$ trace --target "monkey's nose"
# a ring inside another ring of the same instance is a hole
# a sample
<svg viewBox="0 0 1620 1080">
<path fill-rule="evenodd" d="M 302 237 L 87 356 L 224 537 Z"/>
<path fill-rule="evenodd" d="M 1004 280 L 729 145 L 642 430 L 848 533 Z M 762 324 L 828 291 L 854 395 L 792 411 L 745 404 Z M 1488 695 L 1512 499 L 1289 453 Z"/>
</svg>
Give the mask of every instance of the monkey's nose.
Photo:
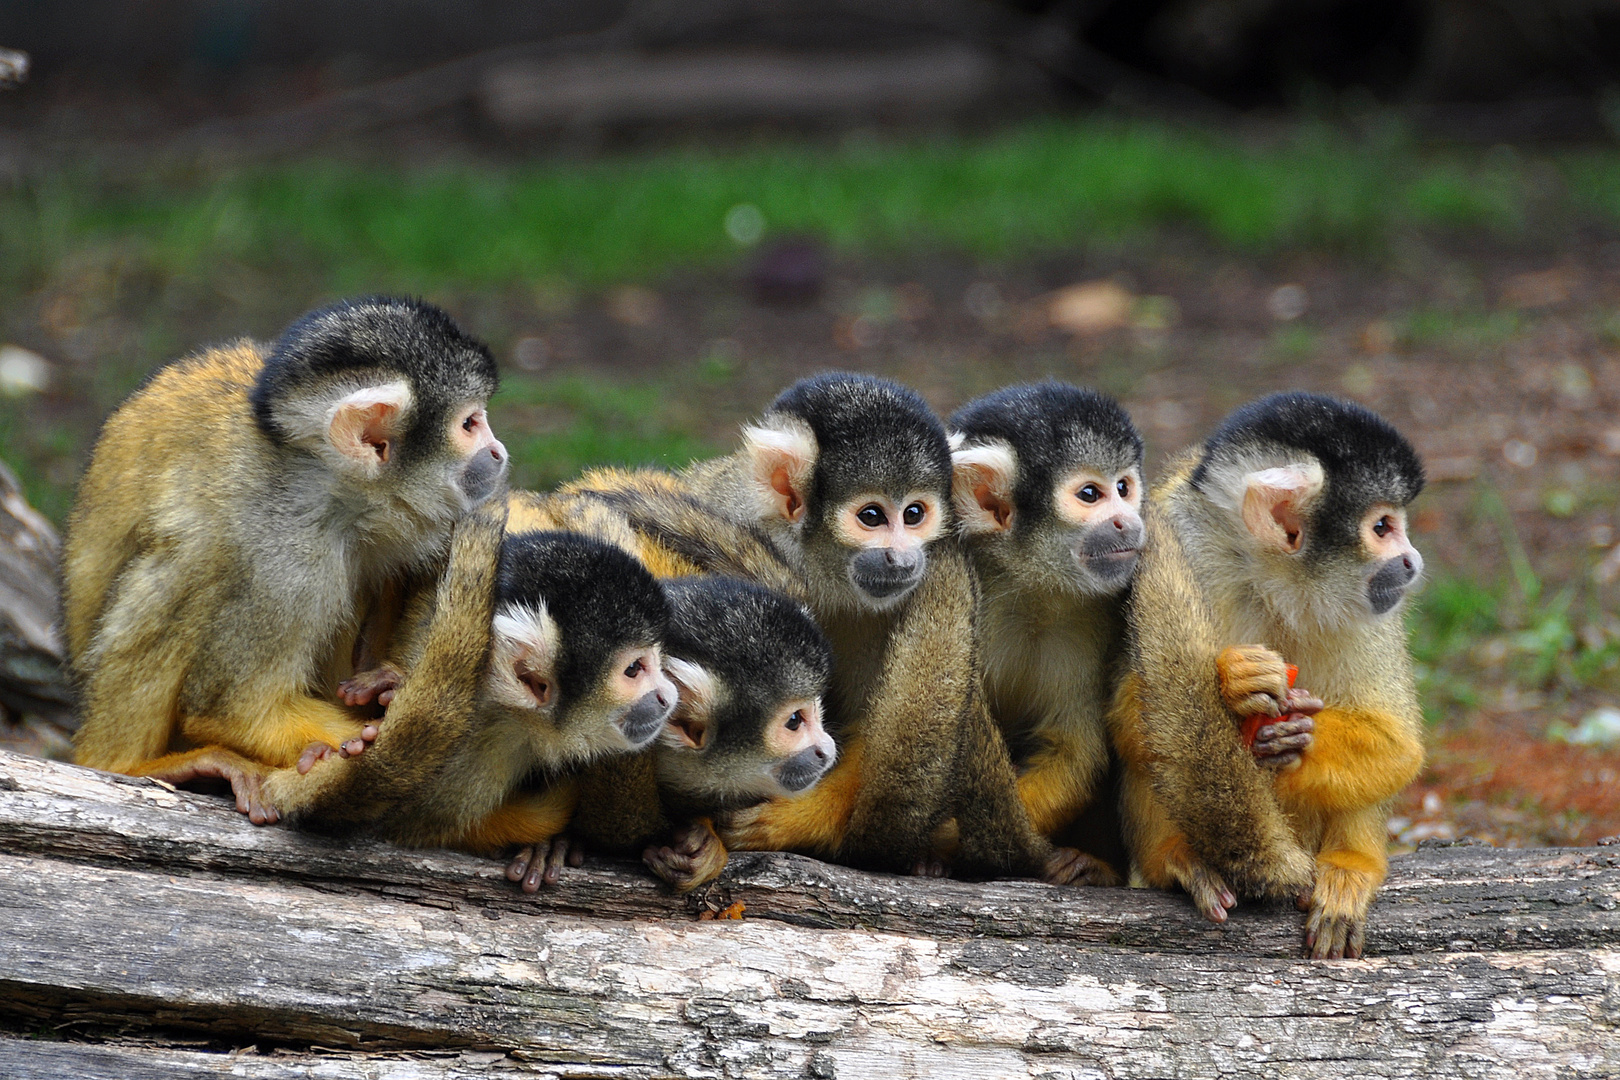
<svg viewBox="0 0 1620 1080">
<path fill-rule="evenodd" d="M 818 745 L 812 748 L 815 758 L 819 761 L 823 761 L 827 760 L 827 754 L 824 748 Z"/>
<path fill-rule="evenodd" d="M 503 455 L 502 451 L 504 448 L 499 444 L 489 447 L 489 452 L 497 464 L 503 460 Z"/>
<path fill-rule="evenodd" d="M 1125 520 L 1120 516 L 1115 516 L 1112 520 L 1112 525 L 1118 530 L 1123 532 L 1126 527 Z"/>
<path fill-rule="evenodd" d="M 670 707 L 671 702 L 670 693 L 661 688 L 655 691 L 655 698 L 660 709 L 666 709 Z"/>
</svg>

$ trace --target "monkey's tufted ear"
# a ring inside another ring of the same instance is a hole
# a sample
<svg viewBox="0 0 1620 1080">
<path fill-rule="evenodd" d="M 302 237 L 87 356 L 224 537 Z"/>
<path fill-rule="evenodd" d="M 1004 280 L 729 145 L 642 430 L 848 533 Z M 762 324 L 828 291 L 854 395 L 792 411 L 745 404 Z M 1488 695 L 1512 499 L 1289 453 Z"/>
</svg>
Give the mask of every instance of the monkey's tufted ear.
<svg viewBox="0 0 1620 1080">
<path fill-rule="evenodd" d="M 662 738 L 666 745 L 700 750 L 706 745 L 718 691 L 710 672 L 700 665 L 674 657 L 666 657 L 664 666 L 666 672 L 678 687 L 679 700 L 667 723 Z"/>
<path fill-rule="evenodd" d="M 1008 444 L 998 441 L 965 447 L 953 445 L 952 456 L 953 476 L 953 501 L 965 531 L 969 533 L 1001 532 L 1010 529 L 1014 512 L 1014 494 L 1017 472 L 1016 454 Z M 960 443 L 960 436 L 953 438 L 953 444 Z"/>
<path fill-rule="evenodd" d="M 373 475 L 392 458 L 395 445 L 403 430 L 403 421 L 412 399 L 409 386 L 402 381 L 359 389 L 336 401 L 327 412 L 325 437 L 333 448 L 368 474 Z"/>
<path fill-rule="evenodd" d="M 790 523 L 797 522 L 803 516 L 810 483 L 819 450 L 814 433 L 806 424 L 794 417 L 777 414 L 743 430 L 744 449 L 750 460 L 762 511 L 766 517 L 778 517 Z"/>
<path fill-rule="evenodd" d="M 560 631 L 542 601 L 538 606 L 510 605 L 497 612 L 493 621 L 491 659 L 492 693 L 498 700 L 516 708 L 541 709 L 554 705 L 557 695 L 556 669 L 560 642 Z"/>
<path fill-rule="evenodd" d="M 1263 544 L 1288 553 L 1298 552 L 1303 546 L 1306 510 L 1323 486 L 1323 474 L 1320 466 L 1313 463 L 1300 463 L 1246 474 L 1241 512 L 1243 521 L 1249 532 Z"/>
</svg>

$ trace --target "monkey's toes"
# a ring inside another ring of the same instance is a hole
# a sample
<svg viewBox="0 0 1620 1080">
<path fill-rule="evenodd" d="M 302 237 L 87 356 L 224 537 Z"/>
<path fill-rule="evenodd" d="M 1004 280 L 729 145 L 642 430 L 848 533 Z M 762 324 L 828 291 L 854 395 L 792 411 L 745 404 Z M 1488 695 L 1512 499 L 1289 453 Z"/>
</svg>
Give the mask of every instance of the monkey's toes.
<svg viewBox="0 0 1620 1080">
<path fill-rule="evenodd" d="M 941 878 L 949 876 L 949 869 L 940 857 L 924 857 L 918 859 L 913 865 L 910 872 L 911 876 Z"/>
<path fill-rule="evenodd" d="M 533 894 L 543 885 L 555 885 L 559 879 L 562 866 L 569 861 L 569 842 L 567 838 L 557 837 L 550 841 L 531 845 L 520 850 L 509 863 L 506 870 L 508 880 L 518 883 L 521 890 Z"/>
<path fill-rule="evenodd" d="M 307 774 L 317 762 L 339 752 L 337 748 L 323 742 L 316 742 L 308 745 L 301 754 L 296 764 L 297 771 L 300 775 Z"/>
<path fill-rule="evenodd" d="M 1047 862 L 1044 879 L 1048 883 L 1063 885 L 1111 887 L 1122 884 L 1122 879 L 1109 864 L 1090 855 L 1073 848 L 1057 848 Z"/>
</svg>

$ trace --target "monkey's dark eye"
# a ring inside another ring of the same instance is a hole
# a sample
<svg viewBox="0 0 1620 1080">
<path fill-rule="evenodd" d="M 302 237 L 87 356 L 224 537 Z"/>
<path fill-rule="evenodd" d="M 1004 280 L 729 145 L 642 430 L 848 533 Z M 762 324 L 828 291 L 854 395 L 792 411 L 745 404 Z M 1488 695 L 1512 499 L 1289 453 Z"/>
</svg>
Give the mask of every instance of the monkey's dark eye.
<svg viewBox="0 0 1620 1080">
<path fill-rule="evenodd" d="M 470 414 L 463 421 L 461 426 L 463 431 L 471 432 L 477 424 L 476 414 Z"/>
<path fill-rule="evenodd" d="M 646 669 L 642 660 L 638 658 L 627 667 L 624 671 L 624 675 L 628 678 L 634 679 Z"/>
<path fill-rule="evenodd" d="M 1088 503 L 1094 503 L 1101 498 L 1101 489 L 1095 484 L 1088 483 L 1079 489 L 1076 496 L 1083 502 Z"/>
<path fill-rule="evenodd" d="M 788 730 L 795 731 L 799 729 L 805 721 L 805 718 L 802 710 L 798 710 L 791 714 L 785 725 Z"/>
<path fill-rule="evenodd" d="M 921 503 L 914 503 L 907 506 L 903 513 L 903 520 L 906 526 L 915 526 L 921 523 L 926 514 L 926 509 Z"/>
<path fill-rule="evenodd" d="M 857 512 L 857 518 L 861 524 L 869 528 L 878 528 L 888 523 L 883 509 L 875 504 L 869 504 Z"/>
<path fill-rule="evenodd" d="M 1375 535 L 1381 538 L 1388 534 L 1393 529 L 1393 524 L 1387 515 L 1382 517 L 1374 524 L 1373 529 Z"/>
<path fill-rule="evenodd" d="M 1129 479 L 1123 478 L 1116 482 L 1116 489 L 1122 498 L 1129 498 Z"/>
</svg>

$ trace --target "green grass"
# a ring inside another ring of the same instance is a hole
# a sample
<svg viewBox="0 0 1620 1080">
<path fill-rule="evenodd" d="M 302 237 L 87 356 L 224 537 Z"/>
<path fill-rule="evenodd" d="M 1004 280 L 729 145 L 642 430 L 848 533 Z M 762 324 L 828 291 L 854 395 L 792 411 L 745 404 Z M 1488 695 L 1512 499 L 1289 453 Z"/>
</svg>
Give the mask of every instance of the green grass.
<svg viewBox="0 0 1620 1080">
<path fill-rule="evenodd" d="M 553 378 L 509 377 L 491 405 L 491 422 L 511 453 L 514 486 L 541 490 L 576 476 L 587 466 L 683 466 L 693 459 L 722 452 L 694 434 L 669 387 L 638 381 L 625 386 L 597 377 L 570 376 Z"/>
<path fill-rule="evenodd" d="M 220 265 L 302 269 L 334 293 L 373 288 L 477 287 L 558 278 L 588 284 L 655 277 L 677 266 L 723 264 L 738 251 L 722 226 L 728 210 L 745 202 L 761 209 L 769 233 L 809 232 L 846 252 L 877 254 L 927 247 L 987 258 L 1013 257 L 1133 237 L 1167 227 L 1190 227 L 1237 249 L 1253 251 L 1298 246 L 1362 249 L 1383 244 L 1412 228 L 1517 233 L 1547 214 L 1620 222 L 1620 152 L 1594 151 L 1554 159 L 1453 150 L 1426 150 L 1395 135 L 1363 140 L 1320 127 L 1263 146 L 1147 123 L 1095 118 L 1034 123 L 987 136 L 855 142 L 833 147 L 789 140 L 747 149 L 666 151 L 566 163 L 361 166 L 320 160 L 110 180 L 104 176 L 59 171 L 0 192 L 0 275 L 37 279 L 77 250 L 112 245 L 164 274 L 207 275 Z"/>
</svg>

